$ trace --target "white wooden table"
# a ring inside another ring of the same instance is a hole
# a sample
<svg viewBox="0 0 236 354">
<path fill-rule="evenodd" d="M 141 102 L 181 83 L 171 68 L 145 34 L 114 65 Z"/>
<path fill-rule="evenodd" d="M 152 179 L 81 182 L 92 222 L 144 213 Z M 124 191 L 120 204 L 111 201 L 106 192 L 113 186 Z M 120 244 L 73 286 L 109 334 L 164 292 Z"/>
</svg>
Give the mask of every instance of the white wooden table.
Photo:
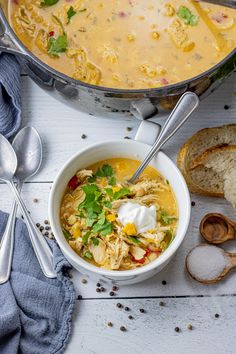
<svg viewBox="0 0 236 354">
<path fill-rule="evenodd" d="M 67 354 L 151 354 L 206 353 L 210 354 L 235 353 L 236 297 L 236 273 L 232 273 L 226 280 L 217 285 L 207 286 L 200 285 L 189 278 L 184 269 L 185 256 L 192 247 L 202 241 L 198 229 L 200 220 L 204 214 L 211 211 L 224 213 L 230 217 L 236 218 L 232 209 L 226 200 L 200 197 L 193 195 L 192 199 L 197 203 L 192 209 L 192 218 L 186 238 L 175 258 L 162 272 L 153 278 L 140 284 L 120 288 L 115 298 L 108 295 L 111 287 L 108 283 L 103 286 L 108 290 L 103 293 L 96 293 L 96 284 L 89 278 L 87 284 L 81 284 L 82 276 L 74 271 L 73 278 L 77 293 L 84 298 L 76 303 L 72 336 L 66 351 Z M 23 124 L 35 126 L 42 138 L 44 146 L 44 156 L 42 168 L 35 178 L 24 185 L 23 195 L 35 221 L 43 222 L 47 217 L 47 203 L 51 184 L 60 168 L 70 156 L 89 144 L 114 138 L 134 137 L 139 121 L 130 118 L 113 120 L 92 117 L 75 111 L 55 101 L 35 85 L 31 80 L 23 76 Z M 163 150 L 174 160 L 181 144 L 193 133 L 202 128 L 236 122 L 236 98 L 233 94 L 236 90 L 236 74 L 234 73 L 218 90 L 203 102 L 198 110 Z M 6 185 L 0 184 L 1 203 L 0 208 L 9 212 L 11 203 Z M 116 308 L 117 301 L 131 308 L 130 312 Z M 223 245 L 228 250 L 236 250 L 236 241 Z M 126 326 L 127 332 L 120 332 L 120 325 Z M 193 330 L 186 329 L 188 324 L 193 324 Z M 140 307 L 146 310 L 145 315 L 139 312 Z M 108 320 L 114 324 L 112 328 L 107 326 Z M 160 300 L 166 302 L 164 307 L 159 305 Z M 132 127 L 132 132 L 126 132 L 126 127 Z M 224 109 L 224 105 L 230 105 L 229 111 Z M 180 329 L 179 334 L 174 330 L 177 325 Z M 87 139 L 81 139 L 81 134 L 86 134 Z M 39 199 L 38 203 L 33 202 L 34 197 Z M 134 320 L 128 319 L 128 315 L 132 315 Z M 163 280 L 168 283 L 162 286 Z M 163 118 L 158 120 L 163 123 Z M 214 317 L 217 312 L 219 317 Z"/>
</svg>

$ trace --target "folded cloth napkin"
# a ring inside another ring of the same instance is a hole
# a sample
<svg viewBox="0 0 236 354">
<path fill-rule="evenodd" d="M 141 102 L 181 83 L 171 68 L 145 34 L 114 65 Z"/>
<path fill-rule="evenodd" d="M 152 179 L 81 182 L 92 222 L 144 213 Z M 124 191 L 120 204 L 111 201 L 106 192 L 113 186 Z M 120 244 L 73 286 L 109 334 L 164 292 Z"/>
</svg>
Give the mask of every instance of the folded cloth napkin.
<svg viewBox="0 0 236 354">
<path fill-rule="evenodd" d="M 54 263 L 57 274 L 57 279 L 49 279 L 44 276 L 41 270 L 32 247 L 28 234 L 27 228 L 22 220 L 17 220 L 15 230 L 15 244 L 11 276 L 8 282 L 0 286 L 0 354 L 42 354 L 61 353 L 64 351 L 70 335 L 71 327 L 72 313 L 75 301 L 75 293 L 73 285 L 68 275 L 68 271 L 71 267 L 65 259 L 55 241 L 49 240 L 48 242 L 54 254 Z M 2 236 L 7 222 L 7 214 L 0 212 L 0 237 Z"/>
<path fill-rule="evenodd" d="M 4 135 L 7 138 L 9 138 L 16 133 L 20 126 L 21 122 L 21 95 L 20 97 L 21 89 L 20 68 L 19 64 L 13 55 L 8 54 L 0 53 L 0 133 Z"/>
</svg>

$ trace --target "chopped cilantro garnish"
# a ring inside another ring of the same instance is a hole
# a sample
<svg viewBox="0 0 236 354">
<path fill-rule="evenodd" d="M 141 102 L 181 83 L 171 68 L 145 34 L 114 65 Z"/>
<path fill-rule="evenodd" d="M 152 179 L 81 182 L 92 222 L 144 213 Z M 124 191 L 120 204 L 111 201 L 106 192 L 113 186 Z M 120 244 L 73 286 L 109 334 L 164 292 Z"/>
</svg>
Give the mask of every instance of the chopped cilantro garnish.
<svg viewBox="0 0 236 354">
<path fill-rule="evenodd" d="M 71 235 L 67 230 L 63 229 L 62 232 L 63 230 L 64 237 L 67 239 L 65 240 L 69 240 L 73 237 Z"/>
<path fill-rule="evenodd" d="M 58 56 L 60 52 L 61 53 L 65 52 L 67 49 L 67 45 L 68 45 L 67 41 L 67 37 L 66 33 L 62 33 L 64 34 L 60 35 L 56 38 L 51 38 L 49 39 L 48 48 L 48 54 L 52 55 L 53 56 Z"/>
<path fill-rule="evenodd" d="M 188 8 L 184 6 L 180 6 L 177 12 L 177 15 L 182 19 L 183 19 L 186 25 L 189 25 L 193 26 L 197 25 L 199 20 L 197 16 L 192 13 Z"/>
<path fill-rule="evenodd" d="M 89 231 L 85 233 L 82 237 L 82 242 L 85 246 L 88 242 L 89 237 L 91 234 L 91 232 Z"/>
<path fill-rule="evenodd" d="M 168 215 L 168 213 L 164 211 L 161 211 L 160 214 L 160 218 L 161 222 L 165 224 L 166 225 L 170 224 L 173 220 L 176 220 L 176 217 L 175 217 Z"/>
<path fill-rule="evenodd" d="M 102 225 L 97 222 L 93 227 L 93 232 L 98 233 L 102 236 L 105 236 L 110 234 L 113 230 L 113 224 L 107 221 L 103 224 Z"/>
<path fill-rule="evenodd" d="M 78 11 L 81 12 L 79 13 L 84 12 L 88 10 L 85 8 Z"/>
<path fill-rule="evenodd" d="M 99 239 L 98 239 L 94 237 L 92 238 L 91 239 L 91 240 L 94 246 L 98 246 L 99 244 Z"/>
<path fill-rule="evenodd" d="M 123 187 L 125 188 L 123 188 L 118 191 L 114 193 L 113 198 L 116 200 L 131 194 L 131 192 L 129 188 Z"/>
<path fill-rule="evenodd" d="M 71 19 L 76 13 L 76 12 L 73 7 L 74 6 L 70 6 L 69 10 L 67 12 L 67 24 L 69 24 Z"/>
<path fill-rule="evenodd" d="M 86 185 L 82 187 L 82 190 L 85 192 L 86 196 L 84 201 L 80 204 L 79 203 L 78 209 L 85 209 L 90 210 L 90 212 L 96 213 L 100 213 L 102 212 L 102 208 L 99 204 L 99 200 L 102 195 L 102 194 L 99 189 L 95 184 L 90 184 L 92 185 Z"/>
<path fill-rule="evenodd" d="M 92 259 L 93 257 L 92 253 L 90 251 L 86 251 L 84 254 L 84 258 L 85 257 L 89 259 Z"/>
<path fill-rule="evenodd" d="M 108 208 L 109 209 L 113 208 L 112 207 L 112 203 L 109 201 L 104 201 L 104 206 Z"/>
<path fill-rule="evenodd" d="M 56 4 L 59 0 L 42 0 L 40 4 L 41 8 L 42 7 L 52 6 Z"/>
<path fill-rule="evenodd" d="M 114 173 L 114 172 L 111 166 L 107 164 L 104 165 L 96 171 L 95 176 L 100 177 L 112 177 Z"/>
<path fill-rule="evenodd" d="M 113 175 L 111 178 L 110 176 L 108 183 L 109 181 L 109 185 L 114 186 L 116 183 L 116 179 Z"/>
<path fill-rule="evenodd" d="M 113 192 L 112 188 L 105 188 L 105 192 L 111 197 L 113 197 Z"/>
<path fill-rule="evenodd" d="M 136 244 L 141 244 L 142 243 L 138 238 L 131 236 L 126 237 L 131 241 Z"/>
</svg>

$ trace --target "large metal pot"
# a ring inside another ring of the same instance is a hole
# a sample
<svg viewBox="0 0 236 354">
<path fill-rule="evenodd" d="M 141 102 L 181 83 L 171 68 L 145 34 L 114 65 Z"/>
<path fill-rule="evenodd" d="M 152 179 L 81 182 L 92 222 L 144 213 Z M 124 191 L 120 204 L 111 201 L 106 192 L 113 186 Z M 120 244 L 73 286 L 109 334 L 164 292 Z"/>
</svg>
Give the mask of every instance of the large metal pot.
<svg viewBox="0 0 236 354">
<path fill-rule="evenodd" d="M 185 91 L 193 91 L 201 98 L 205 97 L 215 90 L 234 69 L 236 60 L 236 49 L 229 54 L 224 60 L 205 72 L 191 79 L 175 84 L 155 89 L 130 90 L 124 89 L 115 89 L 91 85 L 71 78 L 57 71 L 43 63 L 28 50 L 17 37 L 11 28 L 4 13 L 4 10 L 0 8 L 0 51 L 16 54 L 25 72 L 42 88 L 47 92 L 56 98 L 69 106 L 92 115 L 111 117 L 118 117 L 122 115 L 133 115 L 140 119 L 144 119 L 152 117 L 159 111 L 172 109 L 179 98 Z"/>
</svg>

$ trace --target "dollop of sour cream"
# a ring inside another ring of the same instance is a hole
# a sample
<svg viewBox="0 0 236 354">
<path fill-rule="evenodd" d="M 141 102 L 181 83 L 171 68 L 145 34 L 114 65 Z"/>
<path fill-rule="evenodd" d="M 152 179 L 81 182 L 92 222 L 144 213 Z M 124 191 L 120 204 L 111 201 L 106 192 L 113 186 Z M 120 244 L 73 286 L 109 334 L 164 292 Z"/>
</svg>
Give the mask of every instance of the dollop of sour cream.
<svg viewBox="0 0 236 354">
<path fill-rule="evenodd" d="M 133 223 L 135 226 L 138 233 L 146 232 L 147 231 L 156 227 L 156 207 L 154 206 L 148 207 L 135 203 L 129 202 L 125 202 L 127 203 L 122 204 L 118 210 L 118 219 L 122 224 L 124 226 L 129 223 Z"/>
</svg>

